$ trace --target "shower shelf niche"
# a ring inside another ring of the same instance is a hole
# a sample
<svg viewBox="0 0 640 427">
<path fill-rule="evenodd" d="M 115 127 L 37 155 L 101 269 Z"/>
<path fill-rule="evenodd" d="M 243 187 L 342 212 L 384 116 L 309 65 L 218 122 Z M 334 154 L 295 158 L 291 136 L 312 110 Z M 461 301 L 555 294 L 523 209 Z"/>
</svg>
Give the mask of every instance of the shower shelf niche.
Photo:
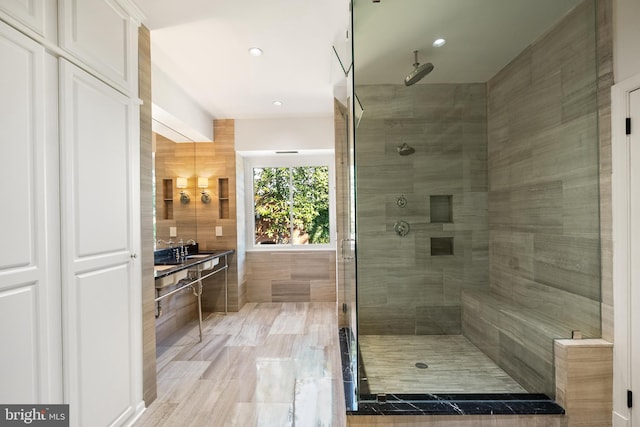
<svg viewBox="0 0 640 427">
<path fill-rule="evenodd" d="M 431 256 L 441 256 L 454 255 L 454 246 L 453 237 L 433 237 L 430 239 L 431 245 Z"/>
<path fill-rule="evenodd" d="M 453 210 L 452 203 L 453 195 L 433 195 L 429 197 L 430 199 L 430 223 L 453 223 Z"/>
</svg>

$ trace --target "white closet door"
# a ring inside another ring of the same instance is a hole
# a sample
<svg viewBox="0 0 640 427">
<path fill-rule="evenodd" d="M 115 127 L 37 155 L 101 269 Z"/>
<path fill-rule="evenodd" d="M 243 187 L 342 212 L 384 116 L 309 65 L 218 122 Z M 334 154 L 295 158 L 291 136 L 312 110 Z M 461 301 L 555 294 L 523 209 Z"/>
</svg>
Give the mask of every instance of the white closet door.
<svg viewBox="0 0 640 427">
<path fill-rule="evenodd" d="M 0 21 L 0 56 L 2 63 L 0 70 L 0 192 L 2 199 L 0 222 L 3 226 L 0 256 L 0 403 L 61 403 L 62 395 L 61 373 L 60 305 L 58 257 L 57 146 L 55 128 L 52 136 L 45 124 L 55 120 L 55 111 L 46 111 L 45 99 L 46 81 L 44 48 Z"/>
<path fill-rule="evenodd" d="M 129 15 L 113 0 L 59 0 L 59 26 L 60 46 L 93 68 L 116 85 L 126 92 L 135 93 L 137 86 L 137 25 L 133 24 Z"/>
<path fill-rule="evenodd" d="M 39 34 L 44 36 L 45 32 L 45 10 L 46 2 L 41 0 L 2 0 L 0 3 L 0 10 L 4 11 L 8 13 Z"/>
<path fill-rule="evenodd" d="M 631 323 L 630 328 L 630 370 L 631 384 L 630 388 L 633 392 L 633 407 L 630 409 L 633 427 L 640 427 L 640 294 L 640 88 L 629 93 L 629 116 L 631 120 L 631 132 L 629 139 L 630 206 L 630 237 L 631 245 L 629 258 L 631 267 L 630 306 Z"/>
<path fill-rule="evenodd" d="M 117 91 L 66 61 L 60 60 L 61 134 L 61 199 L 63 291 L 64 316 L 63 323 L 65 399 L 70 405 L 70 418 L 76 426 L 119 425 L 132 416 L 142 399 L 141 374 L 141 327 L 140 266 L 135 256 L 139 243 L 139 205 L 139 179 L 136 173 L 139 148 L 138 127 L 138 106 Z"/>
</svg>

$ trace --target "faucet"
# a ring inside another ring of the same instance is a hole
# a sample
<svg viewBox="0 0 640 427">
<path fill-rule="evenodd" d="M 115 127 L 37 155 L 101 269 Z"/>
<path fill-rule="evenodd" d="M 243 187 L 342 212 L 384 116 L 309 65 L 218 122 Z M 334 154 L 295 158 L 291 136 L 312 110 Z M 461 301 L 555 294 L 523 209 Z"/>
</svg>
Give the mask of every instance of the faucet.
<svg viewBox="0 0 640 427">
<path fill-rule="evenodd" d="M 174 243 L 171 239 L 167 241 L 161 240 L 163 239 L 158 239 L 157 242 L 158 245 L 165 244 L 167 244 L 169 248 L 172 248 Z"/>
<path fill-rule="evenodd" d="M 188 246 L 192 244 L 195 245 L 197 244 L 195 240 L 191 239 L 190 239 L 183 245 L 184 253 L 183 257 L 187 258 L 189 254 L 189 250 Z"/>
<path fill-rule="evenodd" d="M 179 242 L 180 248 L 178 249 L 179 257 L 178 261 L 182 260 L 183 263 L 186 258 L 187 254 L 187 252 L 183 239 L 180 239 Z"/>
</svg>

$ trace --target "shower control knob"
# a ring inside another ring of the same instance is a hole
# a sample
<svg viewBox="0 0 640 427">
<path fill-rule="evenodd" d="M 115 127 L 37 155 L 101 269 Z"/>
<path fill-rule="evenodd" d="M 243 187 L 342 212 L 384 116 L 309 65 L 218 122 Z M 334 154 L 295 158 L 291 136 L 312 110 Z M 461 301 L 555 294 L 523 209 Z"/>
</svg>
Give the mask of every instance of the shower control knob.
<svg viewBox="0 0 640 427">
<path fill-rule="evenodd" d="M 409 232 L 410 231 L 410 227 L 408 223 L 404 221 L 397 221 L 394 225 L 394 229 L 396 233 L 398 236 L 402 237 L 406 236 Z"/>
</svg>

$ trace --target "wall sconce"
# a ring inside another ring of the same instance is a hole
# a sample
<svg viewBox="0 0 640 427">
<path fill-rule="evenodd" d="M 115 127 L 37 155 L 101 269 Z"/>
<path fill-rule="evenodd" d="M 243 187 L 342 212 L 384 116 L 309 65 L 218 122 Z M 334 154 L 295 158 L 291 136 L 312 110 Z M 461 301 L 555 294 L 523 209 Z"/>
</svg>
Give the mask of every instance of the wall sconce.
<svg viewBox="0 0 640 427">
<path fill-rule="evenodd" d="M 190 201 L 190 196 L 188 192 L 184 190 L 188 186 L 188 182 L 187 178 L 182 177 L 178 177 L 176 180 L 176 187 L 183 190 L 180 191 L 180 200 L 182 204 L 188 204 Z"/>
<path fill-rule="evenodd" d="M 201 201 L 206 204 L 210 203 L 211 202 L 211 198 L 209 192 L 205 190 L 208 186 L 208 178 L 204 177 L 198 177 L 198 181 L 197 182 L 198 188 L 202 188 L 201 197 Z"/>
</svg>

